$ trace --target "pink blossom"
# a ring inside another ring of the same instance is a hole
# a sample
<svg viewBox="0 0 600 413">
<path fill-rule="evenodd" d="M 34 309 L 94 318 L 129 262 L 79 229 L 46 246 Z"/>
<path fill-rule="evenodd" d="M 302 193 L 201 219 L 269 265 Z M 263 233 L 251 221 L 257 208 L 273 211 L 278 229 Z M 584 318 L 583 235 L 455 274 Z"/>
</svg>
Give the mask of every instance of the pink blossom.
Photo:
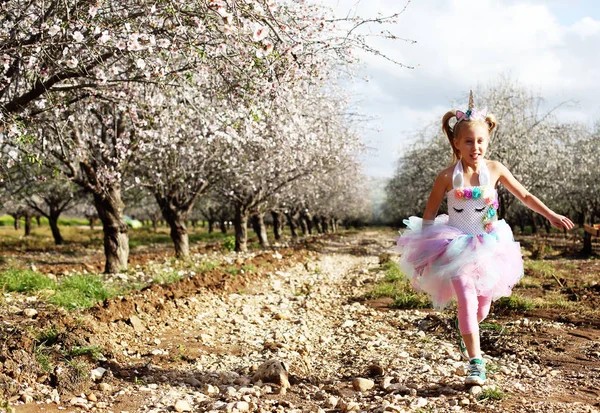
<svg viewBox="0 0 600 413">
<path fill-rule="evenodd" d="M 261 41 L 267 37 L 268 33 L 268 28 L 264 26 L 260 25 L 260 26 L 255 27 L 253 35 L 253 40 L 257 42 Z"/>
<path fill-rule="evenodd" d="M 49 28 L 48 33 L 50 36 L 54 36 L 59 33 L 61 29 L 60 28 L 58 25 L 54 25 Z"/>
<path fill-rule="evenodd" d="M 108 31 L 103 31 L 102 34 L 102 36 L 98 39 L 99 43 L 104 44 L 105 44 L 110 40 L 111 36 L 110 36 Z"/>
<path fill-rule="evenodd" d="M 68 67 L 72 69 L 76 68 L 78 65 L 78 59 L 74 57 L 71 57 L 70 59 L 66 61 L 67 68 Z"/>
<path fill-rule="evenodd" d="M 93 18 L 94 18 L 98 11 L 98 6 L 96 5 L 92 5 L 89 9 L 89 11 L 88 11 L 92 19 Z"/>
<path fill-rule="evenodd" d="M 78 42 L 82 42 L 84 38 L 83 34 L 79 31 L 75 31 L 72 36 L 75 41 Z"/>
</svg>

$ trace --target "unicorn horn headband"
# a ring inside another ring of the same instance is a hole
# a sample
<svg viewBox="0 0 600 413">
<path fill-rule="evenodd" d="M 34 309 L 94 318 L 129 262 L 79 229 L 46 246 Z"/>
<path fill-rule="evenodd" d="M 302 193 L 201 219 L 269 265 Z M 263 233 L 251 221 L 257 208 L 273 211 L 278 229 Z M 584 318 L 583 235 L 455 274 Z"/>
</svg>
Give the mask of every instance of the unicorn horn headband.
<svg viewBox="0 0 600 413">
<path fill-rule="evenodd" d="M 469 103 L 468 110 L 465 112 L 458 110 L 456 112 L 457 124 L 464 120 L 471 120 L 475 121 L 476 120 L 485 121 L 487 116 L 487 109 L 475 109 L 474 106 L 473 92 L 470 89 Z"/>
</svg>

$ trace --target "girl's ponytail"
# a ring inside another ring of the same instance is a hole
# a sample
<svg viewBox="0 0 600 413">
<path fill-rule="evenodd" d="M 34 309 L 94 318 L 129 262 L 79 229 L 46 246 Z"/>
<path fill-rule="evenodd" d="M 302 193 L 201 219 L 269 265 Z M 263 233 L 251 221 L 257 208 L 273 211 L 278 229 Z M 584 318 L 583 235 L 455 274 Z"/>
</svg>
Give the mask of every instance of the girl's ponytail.
<svg viewBox="0 0 600 413">
<path fill-rule="evenodd" d="M 453 153 L 453 163 L 460 159 L 460 153 L 454 144 L 454 129 L 450 127 L 449 123 L 451 119 L 456 117 L 456 110 L 450 110 L 443 116 L 442 123 L 442 130 L 447 137 L 451 146 Z M 494 119 L 494 123 L 492 128 L 495 127 L 495 117 Z"/>
<path fill-rule="evenodd" d="M 490 136 L 496 127 L 497 125 L 497 121 L 496 117 L 492 114 L 488 114 L 485 120 L 488 125 Z"/>
</svg>

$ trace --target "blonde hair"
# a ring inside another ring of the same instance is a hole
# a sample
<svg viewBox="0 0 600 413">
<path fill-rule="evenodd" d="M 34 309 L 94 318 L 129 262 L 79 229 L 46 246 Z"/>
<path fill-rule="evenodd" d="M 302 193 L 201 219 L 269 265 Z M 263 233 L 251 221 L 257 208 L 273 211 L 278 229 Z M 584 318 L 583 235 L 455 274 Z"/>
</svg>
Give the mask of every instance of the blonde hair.
<svg viewBox="0 0 600 413">
<path fill-rule="evenodd" d="M 458 161 L 460 158 L 460 153 L 456 147 L 455 148 L 454 140 L 458 138 L 460 130 L 463 128 L 463 125 L 472 125 L 476 123 L 484 123 L 487 125 L 490 136 L 497 125 L 497 121 L 495 116 L 491 114 L 487 114 L 485 121 L 479 120 L 464 120 L 457 124 L 450 126 L 450 121 L 452 118 L 456 118 L 456 110 L 450 110 L 442 117 L 442 130 L 447 137 L 451 146 L 453 154 L 453 163 Z"/>
</svg>

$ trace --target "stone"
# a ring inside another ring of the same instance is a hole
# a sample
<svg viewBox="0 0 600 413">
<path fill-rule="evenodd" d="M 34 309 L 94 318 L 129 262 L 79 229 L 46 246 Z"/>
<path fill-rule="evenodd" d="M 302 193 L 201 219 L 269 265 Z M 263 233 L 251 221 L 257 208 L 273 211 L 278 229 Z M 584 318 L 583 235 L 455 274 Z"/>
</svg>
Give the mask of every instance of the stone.
<svg viewBox="0 0 600 413">
<path fill-rule="evenodd" d="M 33 402 L 33 398 L 31 394 L 25 393 L 23 394 L 22 394 L 20 398 L 23 403 L 27 404 Z"/>
<path fill-rule="evenodd" d="M 246 412 L 250 410 L 250 406 L 248 402 L 244 401 L 239 401 L 235 403 L 234 408 L 239 412 Z"/>
<path fill-rule="evenodd" d="M 467 398 L 465 398 L 460 401 L 460 405 L 461 405 L 465 406 L 470 404 L 470 400 Z"/>
<path fill-rule="evenodd" d="M 129 318 L 130 325 L 131 324 L 136 332 L 146 332 L 146 328 L 141 320 L 137 316 L 133 315 Z"/>
<path fill-rule="evenodd" d="M 87 400 L 81 397 L 75 397 L 70 400 L 70 404 L 77 407 L 87 408 L 88 407 Z"/>
<path fill-rule="evenodd" d="M 98 389 L 103 392 L 108 392 L 112 391 L 113 388 L 112 387 L 110 384 L 106 383 L 103 382 L 98 385 Z"/>
<path fill-rule="evenodd" d="M 87 396 L 87 398 L 88 400 L 93 402 L 97 402 L 97 396 L 93 393 L 89 393 Z"/>
<path fill-rule="evenodd" d="M 188 401 L 184 400 L 178 400 L 174 405 L 174 409 L 178 412 L 183 412 L 192 411 L 192 408 Z"/>
<path fill-rule="evenodd" d="M 481 386 L 475 385 L 476 386 L 472 386 L 469 390 L 469 394 L 475 397 L 475 398 L 481 394 L 483 390 Z"/>
<path fill-rule="evenodd" d="M 97 367 L 97 368 L 92 370 L 91 373 L 91 379 L 95 381 L 95 380 L 99 380 L 103 376 L 106 371 L 106 369 L 101 367 Z"/>
<path fill-rule="evenodd" d="M 384 391 L 385 390 L 390 386 L 392 381 L 393 381 L 393 377 L 387 376 L 386 378 L 385 376 L 381 383 L 381 387 Z"/>
<path fill-rule="evenodd" d="M 199 380 L 193 377 L 188 377 L 184 379 L 184 381 L 185 383 L 190 385 L 194 387 L 199 387 L 203 384 Z"/>
<path fill-rule="evenodd" d="M 24 315 L 30 318 L 32 318 L 38 314 L 38 311 L 32 308 L 27 308 L 23 310 Z"/>
<path fill-rule="evenodd" d="M 338 404 L 339 400 L 339 398 L 334 396 L 330 396 L 327 401 L 327 406 L 332 409 L 335 409 Z"/>
<path fill-rule="evenodd" d="M 272 383 L 280 385 L 284 389 L 290 387 L 288 371 L 285 364 L 275 359 L 271 359 L 261 364 L 254 374 L 251 381 L 254 382 L 261 381 L 264 383 Z"/>
<path fill-rule="evenodd" d="M 368 391 L 374 387 L 374 381 L 370 380 L 371 379 L 359 378 L 355 378 L 352 383 L 354 390 L 362 392 Z"/>
</svg>

